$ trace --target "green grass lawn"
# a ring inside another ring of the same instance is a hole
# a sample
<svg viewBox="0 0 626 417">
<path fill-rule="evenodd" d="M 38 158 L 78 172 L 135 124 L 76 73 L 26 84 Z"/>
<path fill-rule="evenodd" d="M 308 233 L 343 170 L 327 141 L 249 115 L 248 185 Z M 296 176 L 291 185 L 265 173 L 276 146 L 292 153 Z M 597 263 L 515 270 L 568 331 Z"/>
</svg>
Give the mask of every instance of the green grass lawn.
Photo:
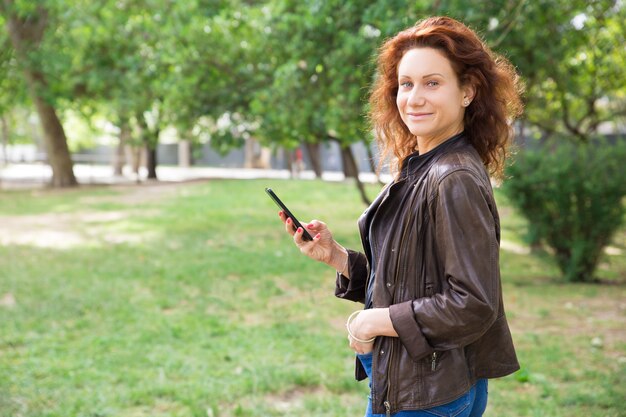
<svg viewBox="0 0 626 417">
<path fill-rule="evenodd" d="M 364 208 L 352 184 L 305 181 L 213 181 L 192 184 L 89 188 L 66 191 L 32 191 L 0 193 L 0 417 L 193 416 L 200 417 L 255 416 L 362 416 L 367 394 L 367 384 L 353 381 L 353 355 L 347 346 L 344 319 L 360 305 L 334 298 L 334 272 L 300 255 L 281 228 L 275 206 L 262 189 L 270 185 L 303 221 L 316 217 L 327 222 L 340 242 L 352 248 L 359 248 L 356 220 Z M 517 374 L 490 382 L 490 401 L 486 416 L 610 417 L 626 415 L 626 284 L 567 285 L 560 282 L 557 269 L 545 254 L 526 254 L 523 237 L 525 223 L 499 196 L 505 244 L 501 256 L 505 301 L 522 368 Z M 604 257 L 598 275 L 605 280 L 622 283 L 626 277 L 626 233 L 622 232 L 613 244 L 613 254 Z M 379 187 L 369 186 L 371 198 Z"/>
</svg>

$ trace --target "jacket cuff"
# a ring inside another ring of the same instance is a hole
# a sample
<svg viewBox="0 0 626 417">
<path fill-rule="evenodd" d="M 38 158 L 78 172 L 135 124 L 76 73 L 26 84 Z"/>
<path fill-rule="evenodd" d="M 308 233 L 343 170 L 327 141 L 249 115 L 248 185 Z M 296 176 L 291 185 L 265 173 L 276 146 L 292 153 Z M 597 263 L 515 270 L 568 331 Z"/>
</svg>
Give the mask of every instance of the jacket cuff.
<svg viewBox="0 0 626 417">
<path fill-rule="evenodd" d="M 347 249 L 348 255 L 348 268 L 350 279 L 338 272 L 337 271 L 335 294 L 336 297 L 363 303 L 365 299 L 366 286 L 368 273 L 367 259 L 363 254 L 349 249 Z"/>
<path fill-rule="evenodd" d="M 413 360 L 417 361 L 434 352 L 435 350 L 428 342 L 415 319 L 415 314 L 413 310 L 413 301 L 409 301 L 398 304 L 394 304 L 389 307 L 390 318 L 395 331 L 398 333 L 401 342 Z"/>
</svg>

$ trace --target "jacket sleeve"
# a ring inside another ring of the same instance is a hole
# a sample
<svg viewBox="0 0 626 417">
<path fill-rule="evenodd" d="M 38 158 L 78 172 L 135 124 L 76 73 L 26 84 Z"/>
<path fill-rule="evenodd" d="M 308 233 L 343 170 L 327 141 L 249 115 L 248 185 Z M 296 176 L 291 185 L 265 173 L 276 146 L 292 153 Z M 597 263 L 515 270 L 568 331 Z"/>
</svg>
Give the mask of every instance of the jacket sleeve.
<svg viewBox="0 0 626 417">
<path fill-rule="evenodd" d="M 364 303 L 368 273 L 368 264 L 367 259 L 364 254 L 348 249 L 348 267 L 350 278 L 348 278 L 338 272 L 337 273 L 335 293 L 336 297 Z"/>
<path fill-rule="evenodd" d="M 451 173 L 440 182 L 430 210 L 435 230 L 434 244 L 444 277 L 431 277 L 427 281 L 435 282 L 440 281 L 447 282 L 443 291 L 431 296 L 390 306 L 390 314 L 393 325 L 409 354 L 416 360 L 438 350 L 447 350 L 467 345 L 476 340 L 489 329 L 496 319 L 499 310 L 500 294 L 499 247 L 497 225 L 490 207 L 491 193 L 470 171 L 462 170 Z"/>
</svg>

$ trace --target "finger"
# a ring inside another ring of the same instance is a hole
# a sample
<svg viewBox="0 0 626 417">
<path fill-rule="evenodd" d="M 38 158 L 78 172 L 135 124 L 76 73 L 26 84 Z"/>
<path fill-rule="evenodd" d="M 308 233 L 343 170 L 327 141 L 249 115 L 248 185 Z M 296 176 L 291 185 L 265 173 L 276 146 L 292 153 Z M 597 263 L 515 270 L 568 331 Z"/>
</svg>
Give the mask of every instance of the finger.
<svg viewBox="0 0 626 417">
<path fill-rule="evenodd" d="M 290 217 L 287 216 L 285 212 L 281 210 L 281 211 L 278 212 L 279 217 L 283 223 L 285 223 L 286 226 L 288 222 L 293 226 L 293 223 Z"/>
<path fill-rule="evenodd" d="M 351 348 L 356 352 L 360 354 L 361 354 L 372 351 L 372 346 L 356 342 L 352 344 L 351 343 Z"/>
<path fill-rule="evenodd" d="M 354 350 L 357 350 L 361 352 L 368 352 L 372 350 L 373 350 L 374 342 L 366 343 L 359 342 L 355 340 L 351 340 L 351 348 L 352 346 Z"/>
<path fill-rule="evenodd" d="M 293 235 L 295 243 L 303 254 L 308 255 L 308 256 L 315 251 L 316 245 L 320 242 L 321 236 L 319 233 L 312 237 L 312 240 L 304 239 L 304 230 L 300 227 Z"/>
<path fill-rule="evenodd" d="M 291 218 L 288 217 L 285 222 L 285 228 L 288 233 L 293 236 L 295 231 L 294 228 L 293 222 L 292 222 Z"/>
<path fill-rule="evenodd" d="M 302 228 L 298 228 L 293 234 L 294 241 L 300 248 L 308 242 L 303 240 L 303 235 L 304 230 Z"/>
<path fill-rule="evenodd" d="M 319 231 L 326 227 L 325 223 L 322 222 L 318 220 L 314 219 L 306 225 L 306 227 L 308 230 Z"/>
</svg>

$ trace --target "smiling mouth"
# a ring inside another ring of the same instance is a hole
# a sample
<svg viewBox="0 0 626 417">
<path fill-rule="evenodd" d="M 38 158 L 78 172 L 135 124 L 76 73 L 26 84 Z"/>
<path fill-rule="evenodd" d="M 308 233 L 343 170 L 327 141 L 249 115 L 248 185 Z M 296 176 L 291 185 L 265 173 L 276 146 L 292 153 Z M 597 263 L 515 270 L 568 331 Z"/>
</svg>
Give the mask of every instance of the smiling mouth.
<svg viewBox="0 0 626 417">
<path fill-rule="evenodd" d="M 407 116 L 410 118 L 415 119 L 419 119 L 424 118 L 428 116 L 432 115 L 432 113 L 407 113 Z"/>
</svg>

